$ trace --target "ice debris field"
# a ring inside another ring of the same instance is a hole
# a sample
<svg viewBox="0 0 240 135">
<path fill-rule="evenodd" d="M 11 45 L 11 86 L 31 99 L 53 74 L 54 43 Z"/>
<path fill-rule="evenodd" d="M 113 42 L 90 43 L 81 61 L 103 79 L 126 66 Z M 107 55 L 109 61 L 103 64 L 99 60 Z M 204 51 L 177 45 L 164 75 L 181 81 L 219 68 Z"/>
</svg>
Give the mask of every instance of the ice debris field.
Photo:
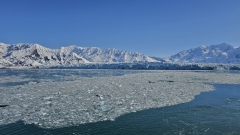
<svg viewBox="0 0 240 135">
<path fill-rule="evenodd" d="M 0 107 L 0 125 L 12 123 L 16 122 L 20 120 L 27 124 L 35 124 L 42 128 L 57 128 L 78 125 L 86 123 L 109 120 L 113 120 L 122 115 L 128 113 L 147 109 L 168 106 L 188 102 L 194 99 L 194 97 L 202 92 L 214 90 L 212 83 L 223 84 L 240 84 L 239 74 L 235 74 L 220 72 L 198 71 L 153 71 L 153 72 L 133 74 L 129 74 L 121 76 L 116 76 L 94 77 L 90 78 L 86 77 L 77 77 L 75 76 L 66 80 L 53 82 L 46 80 L 37 82 L 35 81 L 30 81 L 19 76 L 9 76 L 1 77 L 0 83 L 29 82 L 24 85 L 14 85 L 6 87 L 0 87 L 0 104 L 9 106 Z"/>
</svg>

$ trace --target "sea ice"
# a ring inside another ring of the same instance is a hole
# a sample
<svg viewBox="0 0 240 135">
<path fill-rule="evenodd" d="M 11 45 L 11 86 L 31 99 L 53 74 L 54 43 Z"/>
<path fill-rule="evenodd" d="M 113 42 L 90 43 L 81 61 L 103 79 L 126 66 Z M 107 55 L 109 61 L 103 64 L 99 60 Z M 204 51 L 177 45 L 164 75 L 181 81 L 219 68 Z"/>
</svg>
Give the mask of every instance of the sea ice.
<svg viewBox="0 0 240 135">
<path fill-rule="evenodd" d="M 195 96 L 205 91 L 209 91 L 214 89 L 211 83 L 240 84 L 239 74 L 235 74 L 220 72 L 208 72 L 202 71 L 198 72 L 190 71 L 155 71 L 148 73 L 130 74 L 130 75 L 106 77 L 96 77 L 88 78 L 84 77 L 76 78 L 73 80 L 69 79 L 69 81 L 64 80 L 60 82 L 55 81 L 55 82 L 41 80 L 41 83 L 35 83 L 31 85 L 24 85 L 4 87 L 0 87 L 0 102 L 10 106 L 2 107 L 0 109 L 0 123 L 1 125 L 15 122 L 21 120 L 27 124 L 35 124 L 43 128 L 56 128 L 76 125 L 93 122 L 108 120 L 113 120 L 121 115 L 146 109 L 173 105 L 186 102 L 193 100 Z M 8 81 L 20 81 L 21 78 L 15 77 L 11 77 Z M 3 77 L 0 82 L 7 82 Z"/>
</svg>

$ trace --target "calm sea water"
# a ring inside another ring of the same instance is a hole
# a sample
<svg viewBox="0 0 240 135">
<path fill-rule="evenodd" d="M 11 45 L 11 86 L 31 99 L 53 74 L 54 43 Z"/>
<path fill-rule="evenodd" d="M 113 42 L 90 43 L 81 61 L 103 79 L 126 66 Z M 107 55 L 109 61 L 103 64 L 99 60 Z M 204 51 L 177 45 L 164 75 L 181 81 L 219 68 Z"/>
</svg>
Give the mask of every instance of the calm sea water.
<svg viewBox="0 0 240 135">
<path fill-rule="evenodd" d="M 215 86 L 216 90 L 209 92 L 204 92 L 197 96 L 196 96 L 194 100 L 190 102 L 177 105 L 160 108 L 150 109 L 133 113 L 126 114 L 118 118 L 114 121 L 106 121 L 94 123 L 84 124 L 76 126 L 54 129 L 43 129 L 38 127 L 34 125 L 25 125 L 21 121 L 7 125 L 0 126 L 0 135 L 18 135 L 22 134 L 27 135 L 40 135 L 44 134 L 51 135 L 77 134 L 82 135 L 116 135 L 120 134 L 124 135 L 128 134 L 145 135 L 174 135 L 172 134 L 181 135 L 193 134 L 200 135 L 204 134 L 209 135 L 219 135 L 223 134 L 230 135 L 240 135 L 240 85 L 229 85 L 217 84 L 213 86 Z M 116 72 L 122 72 L 120 71 L 113 71 Z M 117 75 L 123 75 L 121 74 L 114 74 Z"/>
</svg>

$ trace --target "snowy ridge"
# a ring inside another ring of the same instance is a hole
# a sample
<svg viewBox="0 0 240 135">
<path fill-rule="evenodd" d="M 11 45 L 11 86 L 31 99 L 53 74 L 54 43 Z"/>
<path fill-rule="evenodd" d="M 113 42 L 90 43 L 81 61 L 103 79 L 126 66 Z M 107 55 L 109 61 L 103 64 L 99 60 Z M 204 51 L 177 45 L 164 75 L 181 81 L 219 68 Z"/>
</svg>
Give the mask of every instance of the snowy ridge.
<svg viewBox="0 0 240 135">
<path fill-rule="evenodd" d="M 73 67 L 76 68 L 89 68 L 93 69 L 97 68 L 108 69 L 112 68 L 115 69 L 192 69 L 190 70 L 199 69 L 216 69 L 219 65 L 224 64 L 224 69 L 228 69 L 232 70 L 235 69 L 239 70 L 240 58 L 240 47 L 234 47 L 228 44 L 224 43 L 216 45 L 202 46 L 195 48 L 183 51 L 164 59 L 155 57 L 151 57 L 135 52 L 129 52 L 120 50 L 112 49 L 106 49 L 104 50 L 97 47 L 80 47 L 72 45 L 73 46 L 62 47 L 59 49 L 52 49 L 46 48 L 38 44 L 26 44 L 28 43 L 12 44 L 14 45 L 8 44 L 0 43 L 0 68 L 17 67 L 45 67 L 43 68 L 55 67 L 62 68 L 60 67 L 69 68 Z M 227 65 L 231 64 L 231 67 Z M 236 66 L 232 65 L 233 64 L 238 65 Z"/>
<path fill-rule="evenodd" d="M 234 64 L 240 64 L 240 49 L 239 47 L 235 47 L 225 43 L 221 43 L 223 44 L 205 46 L 201 46 L 196 48 L 191 49 L 182 51 L 177 54 L 171 56 L 165 59 L 166 61 L 171 62 L 190 63 L 211 63 Z"/>
<path fill-rule="evenodd" d="M 74 46 L 62 47 L 59 49 L 52 49 L 46 48 L 38 44 L 30 44 L 26 43 L 14 44 L 12 45 L 8 44 L 0 43 L 0 68 L 9 67 L 36 67 L 45 66 L 49 67 L 56 66 L 70 66 L 77 65 L 85 63 L 104 63 L 127 62 L 156 62 L 158 61 L 142 54 L 124 51 L 113 49 L 109 49 L 103 50 L 99 48 L 95 47 L 80 47 Z"/>
<path fill-rule="evenodd" d="M 0 61 L 0 66 L 3 67 L 23 67 L 21 66 L 28 67 L 35 67 L 45 65 L 45 66 L 62 65 L 73 65 L 83 63 L 88 63 L 88 61 L 73 53 L 66 55 L 63 53 L 61 53 L 57 50 L 49 49 L 39 45 L 40 44 L 24 44 L 20 43 L 22 44 L 11 45 L 5 44 L 0 44 L 0 49 L 1 47 L 0 54 L 1 54 Z"/>
<path fill-rule="evenodd" d="M 156 62 L 158 61 L 147 56 L 140 53 L 134 52 L 130 52 L 119 50 L 113 49 L 109 49 L 103 50 L 97 47 L 84 47 L 71 46 L 67 47 L 61 47 L 61 52 L 75 53 L 84 58 L 90 62 L 97 63 L 106 63 L 125 62 Z"/>
</svg>

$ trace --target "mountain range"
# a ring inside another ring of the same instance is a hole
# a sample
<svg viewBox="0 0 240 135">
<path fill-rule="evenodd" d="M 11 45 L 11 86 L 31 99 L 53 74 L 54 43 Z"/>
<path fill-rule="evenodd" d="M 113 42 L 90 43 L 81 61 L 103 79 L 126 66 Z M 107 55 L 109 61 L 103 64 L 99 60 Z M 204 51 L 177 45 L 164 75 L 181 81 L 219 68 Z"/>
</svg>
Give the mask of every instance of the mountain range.
<svg viewBox="0 0 240 135">
<path fill-rule="evenodd" d="M 74 46 L 62 47 L 59 49 L 52 49 L 46 48 L 38 44 L 21 43 L 17 44 L 10 44 L 0 43 L 0 68 L 7 67 L 18 67 L 25 66 L 29 67 L 46 66 L 67 66 L 83 64 L 90 63 L 122 63 L 145 62 L 158 62 L 181 63 L 210 63 L 233 64 L 240 64 L 240 48 L 232 46 L 228 44 L 224 43 L 216 45 L 202 46 L 195 48 L 187 50 L 182 51 L 176 54 L 166 58 L 150 57 L 140 53 L 135 52 L 131 52 L 113 49 L 106 49 L 104 50 L 97 47 L 82 47 Z"/>
<path fill-rule="evenodd" d="M 8 44 L 0 43 L 0 67 L 12 67 L 27 66 L 31 66 L 35 67 L 44 65 L 44 66 L 75 65 L 87 63 L 104 63 L 133 62 L 158 62 L 154 59 L 140 53 L 134 52 L 129 52 L 120 50 L 112 49 L 108 49 L 104 50 L 97 47 L 82 47 L 74 46 L 62 47 L 59 49 L 52 49 L 46 48 L 38 44 L 21 43 L 19 44 Z"/>
<path fill-rule="evenodd" d="M 187 50 L 182 51 L 165 59 L 168 62 L 187 63 L 212 63 L 231 64 L 240 64 L 240 47 L 235 47 L 230 45 L 226 43 L 221 43 L 223 44 L 205 46 L 203 45 L 199 47 Z"/>
</svg>

